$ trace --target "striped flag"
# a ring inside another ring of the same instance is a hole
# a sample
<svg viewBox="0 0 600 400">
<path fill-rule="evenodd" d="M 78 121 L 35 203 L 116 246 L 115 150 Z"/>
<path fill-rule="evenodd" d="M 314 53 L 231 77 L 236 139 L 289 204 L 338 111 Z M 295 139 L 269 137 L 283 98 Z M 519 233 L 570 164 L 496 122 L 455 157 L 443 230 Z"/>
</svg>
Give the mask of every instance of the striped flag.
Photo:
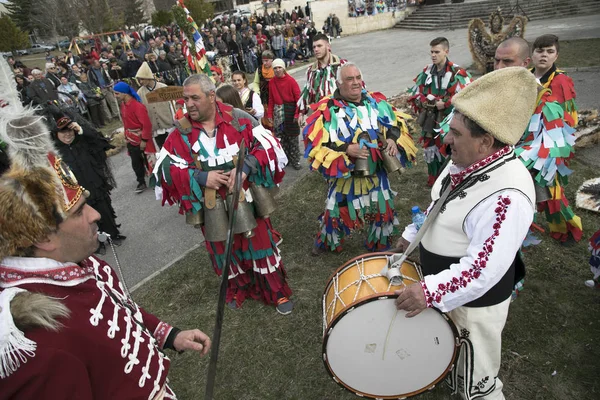
<svg viewBox="0 0 600 400">
<path fill-rule="evenodd" d="M 200 33 L 197 25 L 190 14 L 189 10 L 187 8 L 184 4 L 184 0 L 177 0 L 177 4 L 185 11 L 187 21 L 192 25 L 193 29 L 192 33 L 192 37 L 194 44 L 193 53 L 188 44 L 188 53 L 192 53 L 193 59 L 197 68 L 191 67 L 198 72 L 202 71 L 211 77 L 210 66 L 205 55 L 206 52 L 202 37 Z M 184 39 L 186 34 L 183 34 Z M 190 61 L 188 57 L 188 64 Z"/>
<path fill-rule="evenodd" d="M 181 30 L 182 44 L 182 51 L 187 60 L 189 66 L 194 72 L 196 69 L 195 64 L 192 55 L 191 55 L 189 50 L 187 38 L 183 30 Z"/>
</svg>

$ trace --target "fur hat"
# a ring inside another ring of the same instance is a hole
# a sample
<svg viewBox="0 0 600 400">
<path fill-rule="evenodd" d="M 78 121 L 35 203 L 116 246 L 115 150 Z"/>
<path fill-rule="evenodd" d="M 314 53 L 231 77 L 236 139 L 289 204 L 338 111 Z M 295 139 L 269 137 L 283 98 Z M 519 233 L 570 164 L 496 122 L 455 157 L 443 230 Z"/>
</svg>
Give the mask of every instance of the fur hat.
<svg viewBox="0 0 600 400">
<path fill-rule="evenodd" d="M 78 183 L 70 169 L 58 156 L 43 117 L 35 114 L 34 109 L 22 107 L 15 88 L 5 81 L 5 77 L 12 78 L 8 65 L 5 60 L 0 60 L 0 102 L 4 105 L 0 110 L 0 140 L 7 145 L 11 168 L 0 177 L 0 260 L 8 256 L 23 255 L 35 244 L 43 240 L 51 233 L 58 229 L 58 225 L 68 217 L 69 210 L 78 202 L 82 195 L 87 196 L 86 192 Z"/>
<path fill-rule="evenodd" d="M 521 138 L 530 120 L 536 104 L 538 84 L 533 74 L 523 67 L 510 67 L 491 72 L 476 80 L 453 97 L 452 102 L 455 110 L 475 122 L 495 138 L 504 144 L 515 145 Z"/>
<path fill-rule="evenodd" d="M 135 78 L 140 79 L 155 79 L 154 74 L 153 74 L 151 69 L 146 61 L 144 61 L 141 66 L 138 70 L 136 74 Z"/>
<path fill-rule="evenodd" d="M 282 59 L 278 58 L 272 62 L 272 66 L 273 68 L 280 67 L 284 69 L 286 68 L 285 63 Z"/>
</svg>

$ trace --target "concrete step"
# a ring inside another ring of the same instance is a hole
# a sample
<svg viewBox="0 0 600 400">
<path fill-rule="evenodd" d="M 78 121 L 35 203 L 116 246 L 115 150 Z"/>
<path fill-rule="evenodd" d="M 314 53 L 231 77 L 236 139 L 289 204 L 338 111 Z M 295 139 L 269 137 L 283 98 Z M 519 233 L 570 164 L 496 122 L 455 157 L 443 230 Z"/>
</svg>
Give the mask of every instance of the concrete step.
<svg viewBox="0 0 600 400">
<path fill-rule="evenodd" d="M 506 23 L 513 17 L 508 12 L 513 8 L 509 2 L 492 0 L 478 3 L 446 4 L 427 6 L 413 13 L 395 26 L 396 28 L 429 30 L 438 29 L 454 29 L 467 27 L 472 18 L 482 18 L 487 25 L 490 12 L 496 6 L 501 5 Z M 540 0 L 536 2 L 530 2 L 522 6 L 528 17 L 532 20 L 541 20 L 563 15 L 600 14 L 600 0 L 582 0 L 578 1 L 572 0 Z"/>
</svg>

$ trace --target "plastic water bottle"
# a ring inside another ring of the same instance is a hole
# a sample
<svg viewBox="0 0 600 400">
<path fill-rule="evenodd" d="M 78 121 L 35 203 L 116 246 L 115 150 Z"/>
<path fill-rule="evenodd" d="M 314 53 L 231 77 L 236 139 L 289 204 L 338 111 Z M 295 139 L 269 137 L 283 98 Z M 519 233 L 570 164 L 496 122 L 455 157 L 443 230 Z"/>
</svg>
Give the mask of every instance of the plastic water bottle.
<svg viewBox="0 0 600 400">
<path fill-rule="evenodd" d="M 411 212 L 412 210 L 412 221 L 417 231 L 421 228 L 426 218 L 426 215 L 420 210 L 419 206 L 413 206 Z"/>
</svg>

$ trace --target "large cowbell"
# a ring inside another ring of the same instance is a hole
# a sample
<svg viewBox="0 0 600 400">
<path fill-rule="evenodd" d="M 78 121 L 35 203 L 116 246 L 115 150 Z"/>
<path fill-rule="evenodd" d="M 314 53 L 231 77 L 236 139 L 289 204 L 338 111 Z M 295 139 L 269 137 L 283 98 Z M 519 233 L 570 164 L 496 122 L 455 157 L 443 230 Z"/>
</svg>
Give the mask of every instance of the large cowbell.
<svg viewBox="0 0 600 400">
<path fill-rule="evenodd" d="M 195 213 L 191 210 L 186 212 L 186 224 L 191 225 L 195 228 L 200 228 L 204 223 L 204 219 L 203 210 L 199 210 Z"/>
<path fill-rule="evenodd" d="M 404 169 L 399 159 L 395 156 L 391 156 L 388 152 L 388 148 L 387 141 L 382 139 L 383 146 L 384 146 L 381 150 L 382 157 L 383 161 L 383 165 L 387 173 L 389 174 L 398 171 L 403 174 Z"/>
<path fill-rule="evenodd" d="M 217 195 L 215 189 L 206 189 L 205 192 L 204 212 L 205 228 L 204 234 L 207 241 L 212 242 L 227 241 L 228 221 L 228 217 L 225 202 L 221 197 Z"/>
<path fill-rule="evenodd" d="M 276 203 L 273 197 L 271 190 L 259 185 L 252 183 L 250 187 L 251 194 L 253 199 L 253 203 L 256 211 L 257 216 L 265 218 L 274 212 L 276 208 Z"/>
<path fill-rule="evenodd" d="M 254 211 L 252 205 L 245 201 L 245 197 L 243 191 L 240 194 L 240 198 L 238 205 L 234 226 L 234 234 L 243 234 L 247 238 L 254 237 L 254 232 L 253 230 L 257 227 L 257 223 L 254 215 Z M 227 203 L 229 206 L 233 204 L 232 200 L 233 200 L 231 193 L 227 195 Z"/>
<path fill-rule="evenodd" d="M 360 176 L 369 176 L 370 174 L 369 159 L 371 159 L 371 155 L 369 150 L 369 154 L 367 158 L 358 158 L 355 160 L 353 174 Z M 370 142 L 370 138 L 368 133 L 363 133 L 358 136 L 357 140 L 358 142 L 362 139 L 368 143 Z"/>
</svg>

